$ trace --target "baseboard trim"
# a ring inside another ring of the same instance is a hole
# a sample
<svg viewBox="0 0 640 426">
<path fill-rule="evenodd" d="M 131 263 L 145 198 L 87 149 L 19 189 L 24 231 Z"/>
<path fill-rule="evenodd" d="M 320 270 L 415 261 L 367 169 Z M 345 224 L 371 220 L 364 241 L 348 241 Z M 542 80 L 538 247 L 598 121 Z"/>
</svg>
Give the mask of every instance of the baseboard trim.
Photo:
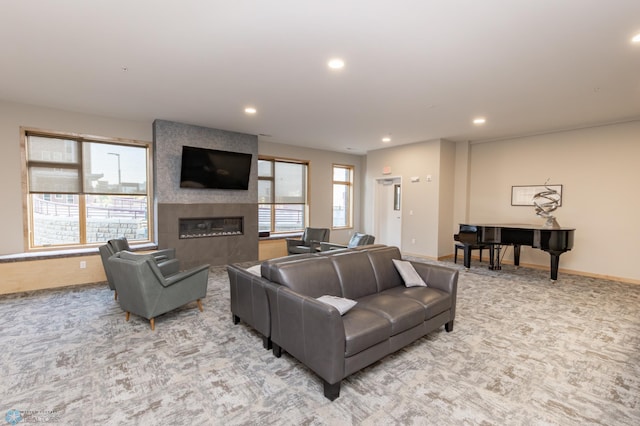
<svg viewBox="0 0 640 426">
<path fill-rule="evenodd" d="M 640 280 L 601 274 L 569 269 L 559 268 L 559 274 L 563 273 L 582 276 L 592 278 L 601 279 L 625 283 L 637 285 L 640 285 Z M 403 254 L 419 258 L 441 261 L 454 258 L 454 254 L 443 256 L 436 258 L 414 253 L 403 252 Z M 549 270 L 549 267 L 544 265 L 524 263 L 521 262 L 519 266 L 533 269 L 544 270 Z M 513 265 L 513 260 L 505 259 L 500 262 L 506 264 Z M 472 259 L 479 260 L 479 256 L 472 255 Z M 487 256 L 483 256 L 484 262 L 488 262 Z M 459 256 L 459 263 L 461 261 Z"/>
</svg>

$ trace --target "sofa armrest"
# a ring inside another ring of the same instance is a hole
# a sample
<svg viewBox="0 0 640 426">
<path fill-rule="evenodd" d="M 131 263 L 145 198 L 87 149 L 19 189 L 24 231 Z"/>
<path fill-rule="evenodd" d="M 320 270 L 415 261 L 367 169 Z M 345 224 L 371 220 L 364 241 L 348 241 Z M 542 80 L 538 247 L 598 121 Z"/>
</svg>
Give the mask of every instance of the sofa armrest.
<svg viewBox="0 0 640 426">
<path fill-rule="evenodd" d="M 165 278 L 164 282 L 162 282 L 164 287 L 168 287 L 175 284 L 187 279 L 188 278 L 198 274 L 203 274 L 205 282 L 208 275 L 209 269 L 209 265 L 205 264 L 170 276 Z"/>
<path fill-rule="evenodd" d="M 337 309 L 314 299 L 297 293 L 285 287 L 265 280 L 265 285 L 269 299 L 271 314 L 271 335 L 272 341 L 304 364 L 326 381 L 331 384 L 339 382 L 344 376 L 345 369 L 344 362 L 346 343 L 343 320 Z"/>
<path fill-rule="evenodd" d="M 450 294 L 454 294 L 457 290 L 458 270 L 437 265 L 433 265 L 424 263 L 411 261 L 411 263 L 414 267 L 416 271 L 427 284 L 430 287 L 444 291 Z"/>
<path fill-rule="evenodd" d="M 321 251 L 327 251 L 341 249 L 347 248 L 347 245 L 334 243 L 326 242 L 320 242 Z"/>
<path fill-rule="evenodd" d="M 270 313 L 269 304 L 264 284 L 267 280 L 257 276 L 237 265 L 227 265 L 227 270 L 229 278 L 230 290 L 230 301 L 232 314 L 240 318 L 267 338 L 270 337 L 271 329 Z"/>
<path fill-rule="evenodd" d="M 176 259 L 175 248 L 169 248 L 167 249 L 162 249 L 154 251 L 150 253 L 157 261 L 160 261 L 170 259 Z"/>
<path fill-rule="evenodd" d="M 163 276 L 167 277 L 175 274 L 179 272 L 180 263 L 178 259 L 169 259 L 162 261 L 158 261 L 156 258 L 157 265 L 161 272 L 162 272 Z"/>
<path fill-rule="evenodd" d="M 411 262 L 417 272 L 426 283 L 430 287 L 438 289 L 448 293 L 451 295 L 451 314 L 452 320 L 455 316 L 457 293 L 457 286 L 459 271 L 455 269 L 437 265 L 433 265 L 419 262 L 415 262 Z"/>
</svg>

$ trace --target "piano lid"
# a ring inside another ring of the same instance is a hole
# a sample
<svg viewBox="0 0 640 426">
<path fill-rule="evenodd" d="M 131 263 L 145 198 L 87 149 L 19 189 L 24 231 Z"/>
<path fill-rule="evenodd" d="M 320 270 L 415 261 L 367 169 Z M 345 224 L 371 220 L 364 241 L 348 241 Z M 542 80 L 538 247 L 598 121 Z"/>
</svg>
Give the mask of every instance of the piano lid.
<svg viewBox="0 0 640 426">
<path fill-rule="evenodd" d="M 521 229 L 533 230 L 558 231 L 571 231 L 576 229 L 569 227 L 547 228 L 543 224 L 524 224 L 512 223 L 514 224 L 506 223 L 483 224 L 481 223 L 461 223 L 460 226 L 466 226 L 487 227 L 498 228 Z"/>
</svg>

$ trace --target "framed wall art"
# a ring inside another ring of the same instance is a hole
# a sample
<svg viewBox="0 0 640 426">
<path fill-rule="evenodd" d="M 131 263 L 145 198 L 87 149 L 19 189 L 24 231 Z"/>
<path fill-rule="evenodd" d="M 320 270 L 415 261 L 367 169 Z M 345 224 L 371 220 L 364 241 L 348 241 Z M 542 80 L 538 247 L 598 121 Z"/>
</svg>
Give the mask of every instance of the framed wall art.
<svg viewBox="0 0 640 426">
<path fill-rule="evenodd" d="M 511 201 L 511 206 L 534 206 L 533 198 L 537 193 L 553 191 L 550 196 L 558 198 L 558 206 L 562 206 L 562 189 L 563 185 L 526 185 L 522 186 L 512 186 Z"/>
</svg>

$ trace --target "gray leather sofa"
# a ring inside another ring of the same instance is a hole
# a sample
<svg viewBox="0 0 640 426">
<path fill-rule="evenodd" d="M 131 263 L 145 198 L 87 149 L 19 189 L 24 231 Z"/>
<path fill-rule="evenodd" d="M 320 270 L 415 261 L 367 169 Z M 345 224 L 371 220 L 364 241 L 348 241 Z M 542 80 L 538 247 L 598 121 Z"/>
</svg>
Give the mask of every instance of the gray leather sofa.
<svg viewBox="0 0 640 426">
<path fill-rule="evenodd" d="M 322 252 L 297 254 L 266 260 L 257 266 L 257 275 L 238 265 L 228 265 L 227 269 L 230 285 L 230 298 L 233 323 L 238 325 L 241 320 L 257 331 L 262 335 L 264 349 L 271 349 L 271 321 L 269 305 L 265 287 L 266 281 L 270 280 L 274 265 L 281 263 L 320 256 L 331 256 L 346 251 L 345 249 Z M 358 246 L 352 250 L 366 250 L 387 246 L 379 245 Z"/>
<path fill-rule="evenodd" d="M 260 287 L 266 291 L 268 305 L 269 329 L 274 355 L 279 357 L 283 349 L 311 369 L 324 381 L 324 395 L 332 401 L 339 396 L 341 379 L 379 360 L 444 325 L 447 331 L 452 331 L 455 317 L 458 271 L 440 266 L 412 262 L 413 267 L 426 283 L 428 287 L 406 287 L 392 260 L 402 258 L 397 247 L 374 247 L 369 249 L 336 251 L 328 255 L 309 256 L 262 265 L 262 278 L 254 275 L 251 282 L 260 286 L 252 287 L 256 294 L 261 292 Z M 356 306 L 343 315 L 335 308 L 316 299 L 324 294 L 357 300 Z"/>
</svg>

